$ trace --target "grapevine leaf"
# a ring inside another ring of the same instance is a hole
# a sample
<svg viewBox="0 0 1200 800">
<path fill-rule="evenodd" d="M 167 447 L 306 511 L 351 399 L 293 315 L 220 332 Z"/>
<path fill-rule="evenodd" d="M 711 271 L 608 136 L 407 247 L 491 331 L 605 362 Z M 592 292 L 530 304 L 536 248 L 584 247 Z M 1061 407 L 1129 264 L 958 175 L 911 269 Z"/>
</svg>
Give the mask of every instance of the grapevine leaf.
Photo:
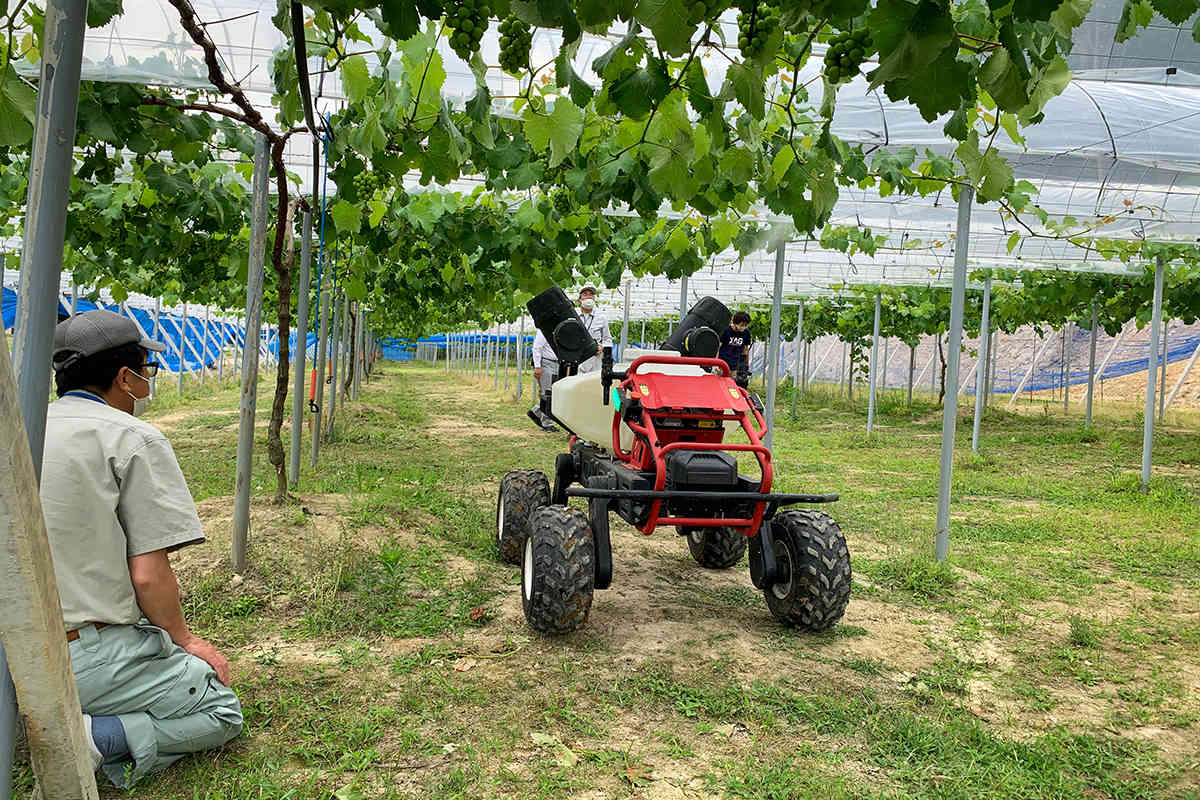
<svg viewBox="0 0 1200 800">
<path fill-rule="evenodd" d="M 550 166 L 558 166 L 575 147 L 583 130 L 583 111 L 564 96 L 555 101 L 554 110 L 549 114 L 538 114 L 529 106 L 522 115 L 526 136 L 533 147 L 539 151 L 550 150 Z"/>
<path fill-rule="evenodd" d="M 1139 29 L 1149 25 L 1154 15 L 1154 10 L 1147 0 L 1126 0 L 1118 25 L 1115 37 L 1115 42 L 1122 43 L 1136 35 Z"/>
<path fill-rule="evenodd" d="M 873 40 L 879 48 L 879 67 L 870 73 L 871 89 L 894 79 L 923 79 L 929 82 L 937 81 L 939 76 L 923 72 L 945 49 L 956 46 L 954 23 L 947 6 L 934 0 L 921 0 L 918 4 L 904 3 L 880 3 L 871 13 L 869 24 Z"/>
<path fill-rule="evenodd" d="M 1042 21 L 1049 20 L 1051 16 L 1065 0 L 1013 0 L 1012 14 L 1014 18 Z"/>
<path fill-rule="evenodd" d="M 1173 24 L 1179 25 L 1185 22 L 1197 11 L 1198 5 L 1196 0 L 1149 0 L 1155 10 Z"/>
<path fill-rule="evenodd" d="M 342 84 L 346 91 L 348 100 L 352 103 L 358 103 L 366 98 L 370 83 L 370 76 L 368 67 L 364 57 L 360 55 L 352 55 L 343 61 L 339 68 Z"/>
<path fill-rule="evenodd" d="M 340 200 L 330 208 L 330 214 L 339 233 L 357 234 L 361 227 L 362 213 L 358 206 L 346 200 Z"/>
<path fill-rule="evenodd" d="M 885 86 L 885 93 L 893 100 L 908 99 L 917 106 L 923 118 L 928 122 L 933 122 L 937 117 L 958 107 L 961 99 L 971 95 L 973 64 L 957 59 L 957 47 L 948 47 L 941 52 L 928 69 L 929 74 L 936 75 L 937 80 L 927 80 L 924 76 L 908 80 L 895 80 Z"/>
<path fill-rule="evenodd" d="M 1073 32 L 1085 19 L 1093 4 L 1093 0 L 1067 0 L 1051 15 L 1050 22 L 1058 34 L 1065 38 L 1071 38 Z"/>
<path fill-rule="evenodd" d="M 580 0 L 576 7 L 576 13 L 580 24 L 586 29 L 599 32 L 606 32 L 618 15 L 620 9 L 619 4 L 608 0 Z"/>
<path fill-rule="evenodd" d="M 104 26 L 123 11 L 122 0 L 91 0 L 87 7 L 87 27 L 94 28 Z"/>
<path fill-rule="evenodd" d="M 683 79 L 683 84 L 687 90 L 689 103 L 698 115 L 705 116 L 710 115 L 714 108 L 714 102 L 700 59 L 693 59 L 684 74 Z"/>
<path fill-rule="evenodd" d="M 667 241 L 667 248 L 670 253 L 677 258 L 683 253 L 690 249 L 691 243 L 686 233 L 682 224 L 677 225 Z"/>
<path fill-rule="evenodd" d="M 629 73 L 616 80 L 608 87 L 609 97 L 623 115 L 632 119 L 642 119 L 663 99 L 669 87 L 667 76 L 659 69 L 640 68 Z"/>
<path fill-rule="evenodd" d="M 693 29 L 687 25 L 687 10 L 682 0 L 639 0 L 633 12 L 636 19 L 651 30 L 660 49 L 668 55 L 681 56 L 689 51 Z"/>
<path fill-rule="evenodd" d="M 560 88 L 567 88 L 572 101 L 579 107 L 586 107 L 594 94 L 594 89 L 578 75 L 573 66 L 570 53 L 575 47 L 562 47 L 556 60 L 556 85 Z"/>
<path fill-rule="evenodd" d="M 774 181 L 778 183 L 784 176 L 796 157 L 796 153 L 794 148 L 790 146 L 784 146 L 779 150 L 774 159 L 772 165 L 772 173 Z"/>
<path fill-rule="evenodd" d="M 996 48 L 979 71 L 979 84 L 995 101 L 1000 109 L 1011 111 L 1017 111 L 1025 107 L 1028 103 L 1027 83 L 1013 63 L 1009 52 L 1002 48 Z"/>
<path fill-rule="evenodd" d="M 1198 17 L 1193 26 L 1192 34 L 1194 42 L 1200 43 L 1200 17 Z"/>
<path fill-rule="evenodd" d="M 736 99 L 755 119 L 760 120 L 765 116 L 765 104 L 764 87 L 762 76 L 743 64 L 733 64 L 726 73 L 726 84 L 721 93 L 722 97 Z"/>
<path fill-rule="evenodd" d="M 1020 115 L 1023 121 L 1028 122 L 1036 118 L 1042 111 L 1047 103 L 1062 92 L 1071 81 L 1072 74 L 1066 61 L 1060 56 L 1056 56 L 1050 63 L 1038 70 L 1035 76 L 1029 104 L 1022 110 Z"/>
<path fill-rule="evenodd" d="M 388 205 L 384 202 L 380 200 L 372 200 L 367 203 L 370 210 L 368 220 L 368 224 L 373 228 L 377 228 L 387 211 Z"/>
<path fill-rule="evenodd" d="M 412 0 L 381 0 L 379 9 L 382 19 L 385 24 L 385 33 L 391 38 L 397 41 L 405 41 L 419 32 L 420 16 L 416 7 Z"/>
</svg>

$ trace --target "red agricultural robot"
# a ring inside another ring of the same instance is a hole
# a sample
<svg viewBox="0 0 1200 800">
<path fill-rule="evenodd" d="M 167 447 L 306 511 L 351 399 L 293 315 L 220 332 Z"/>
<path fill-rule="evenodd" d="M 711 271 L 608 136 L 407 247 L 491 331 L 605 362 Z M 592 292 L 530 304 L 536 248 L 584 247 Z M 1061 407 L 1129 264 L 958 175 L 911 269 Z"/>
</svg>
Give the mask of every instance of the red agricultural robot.
<svg viewBox="0 0 1200 800">
<path fill-rule="evenodd" d="M 603 350 L 599 372 L 579 373 L 579 365 L 594 357 L 598 349 L 561 289 L 554 287 L 529 301 L 531 315 L 557 356 L 560 373 L 531 416 L 538 423 L 548 417 L 570 434 L 569 450 L 556 458 L 553 486 L 541 470 L 513 470 L 501 480 L 496 513 L 496 536 L 500 555 L 506 562 L 522 565 L 522 602 L 529 626 L 543 633 L 566 633 L 579 629 L 588 619 L 595 590 L 610 587 L 614 572 L 608 513 L 613 512 L 646 536 L 661 526 L 671 526 L 685 538 L 694 561 L 708 569 L 727 569 L 739 564 L 748 550 L 752 585 L 763 591 L 769 611 L 783 624 L 809 631 L 827 630 L 842 618 L 851 592 L 850 555 L 841 529 L 831 517 L 817 510 L 784 508 L 791 505 L 832 503 L 838 499 L 834 494 L 787 494 L 772 491 L 774 476 L 770 450 L 761 442 L 766 430 L 761 403 L 716 355 L 731 312 L 720 302 L 707 296 L 694 307 L 660 350 L 629 350 L 627 364 L 613 365 L 611 347 Z M 748 465 L 757 464 L 758 477 L 740 474 L 738 456 Z M 572 497 L 586 501 L 586 510 L 568 505 Z M 746 442 L 728 440 L 740 430 Z"/>
</svg>

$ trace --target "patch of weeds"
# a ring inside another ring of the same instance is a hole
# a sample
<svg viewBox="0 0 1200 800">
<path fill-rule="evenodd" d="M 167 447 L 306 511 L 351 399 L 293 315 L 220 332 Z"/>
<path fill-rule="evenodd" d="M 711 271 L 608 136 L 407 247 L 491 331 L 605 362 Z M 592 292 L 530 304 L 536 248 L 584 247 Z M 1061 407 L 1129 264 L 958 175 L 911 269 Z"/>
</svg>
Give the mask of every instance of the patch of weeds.
<svg viewBox="0 0 1200 800">
<path fill-rule="evenodd" d="M 919 697 L 925 700 L 928 693 L 941 694 L 949 694 L 961 697 L 968 695 L 967 681 L 972 677 L 973 665 L 954 658 L 942 658 L 934 664 L 915 673 L 907 686 Z"/>
<path fill-rule="evenodd" d="M 1098 647 L 1101 640 L 1099 635 L 1089 620 L 1077 615 L 1071 615 L 1069 619 L 1070 629 L 1068 636 L 1068 643 L 1071 647 L 1094 649 Z"/>
<path fill-rule="evenodd" d="M 722 797 L 745 798 L 752 800 L 792 800 L 796 798 L 817 797 L 838 800 L 874 797 L 869 791 L 850 785 L 845 778 L 830 775 L 807 762 L 798 762 L 794 755 L 765 762 L 756 757 L 748 756 L 742 760 L 720 764 L 724 774 L 705 776 L 708 789 L 718 792 Z"/>
<path fill-rule="evenodd" d="M 1014 694 L 1026 701 L 1032 710 L 1042 712 L 1048 712 L 1059 704 L 1044 687 L 1036 686 L 1031 683 L 1018 681 L 1011 686 Z"/>
<path fill-rule="evenodd" d="M 877 659 L 863 658 L 854 658 L 841 661 L 842 665 L 849 669 L 864 675 L 875 677 L 884 674 L 886 666 L 883 662 Z"/>
<path fill-rule="evenodd" d="M 860 560 L 858 568 L 879 584 L 904 591 L 920 599 L 931 601 L 943 599 L 957 584 L 957 575 L 947 563 L 920 554 L 911 554 L 870 561 Z"/>
</svg>

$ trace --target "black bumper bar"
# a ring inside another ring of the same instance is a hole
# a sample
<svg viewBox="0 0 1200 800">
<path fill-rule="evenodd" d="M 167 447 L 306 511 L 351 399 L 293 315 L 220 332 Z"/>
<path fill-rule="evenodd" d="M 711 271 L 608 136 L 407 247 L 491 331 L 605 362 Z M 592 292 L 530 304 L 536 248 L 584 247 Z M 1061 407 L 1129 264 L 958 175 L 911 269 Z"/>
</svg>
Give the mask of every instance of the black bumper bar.
<svg viewBox="0 0 1200 800">
<path fill-rule="evenodd" d="M 567 497 L 602 498 L 621 500 L 711 500 L 759 502 L 783 505 L 800 503 L 811 504 L 837 502 L 840 496 L 834 494 L 794 494 L 723 491 L 705 491 L 616 489 L 573 487 L 566 490 Z"/>
</svg>

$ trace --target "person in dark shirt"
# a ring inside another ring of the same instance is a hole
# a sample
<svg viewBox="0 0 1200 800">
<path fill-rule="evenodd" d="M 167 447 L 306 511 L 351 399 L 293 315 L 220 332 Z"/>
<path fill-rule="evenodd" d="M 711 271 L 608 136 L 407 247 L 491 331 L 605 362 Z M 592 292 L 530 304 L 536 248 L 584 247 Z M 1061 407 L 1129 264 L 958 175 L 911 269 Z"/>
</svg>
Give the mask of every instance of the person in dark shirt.
<svg viewBox="0 0 1200 800">
<path fill-rule="evenodd" d="M 731 325 L 724 332 L 721 337 L 721 344 L 718 357 L 728 365 L 731 373 L 736 376 L 742 364 L 748 364 L 750 347 L 752 339 L 748 331 L 750 320 L 749 314 L 744 311 L 739 311 L 733 316 Z"/>
</svg>

